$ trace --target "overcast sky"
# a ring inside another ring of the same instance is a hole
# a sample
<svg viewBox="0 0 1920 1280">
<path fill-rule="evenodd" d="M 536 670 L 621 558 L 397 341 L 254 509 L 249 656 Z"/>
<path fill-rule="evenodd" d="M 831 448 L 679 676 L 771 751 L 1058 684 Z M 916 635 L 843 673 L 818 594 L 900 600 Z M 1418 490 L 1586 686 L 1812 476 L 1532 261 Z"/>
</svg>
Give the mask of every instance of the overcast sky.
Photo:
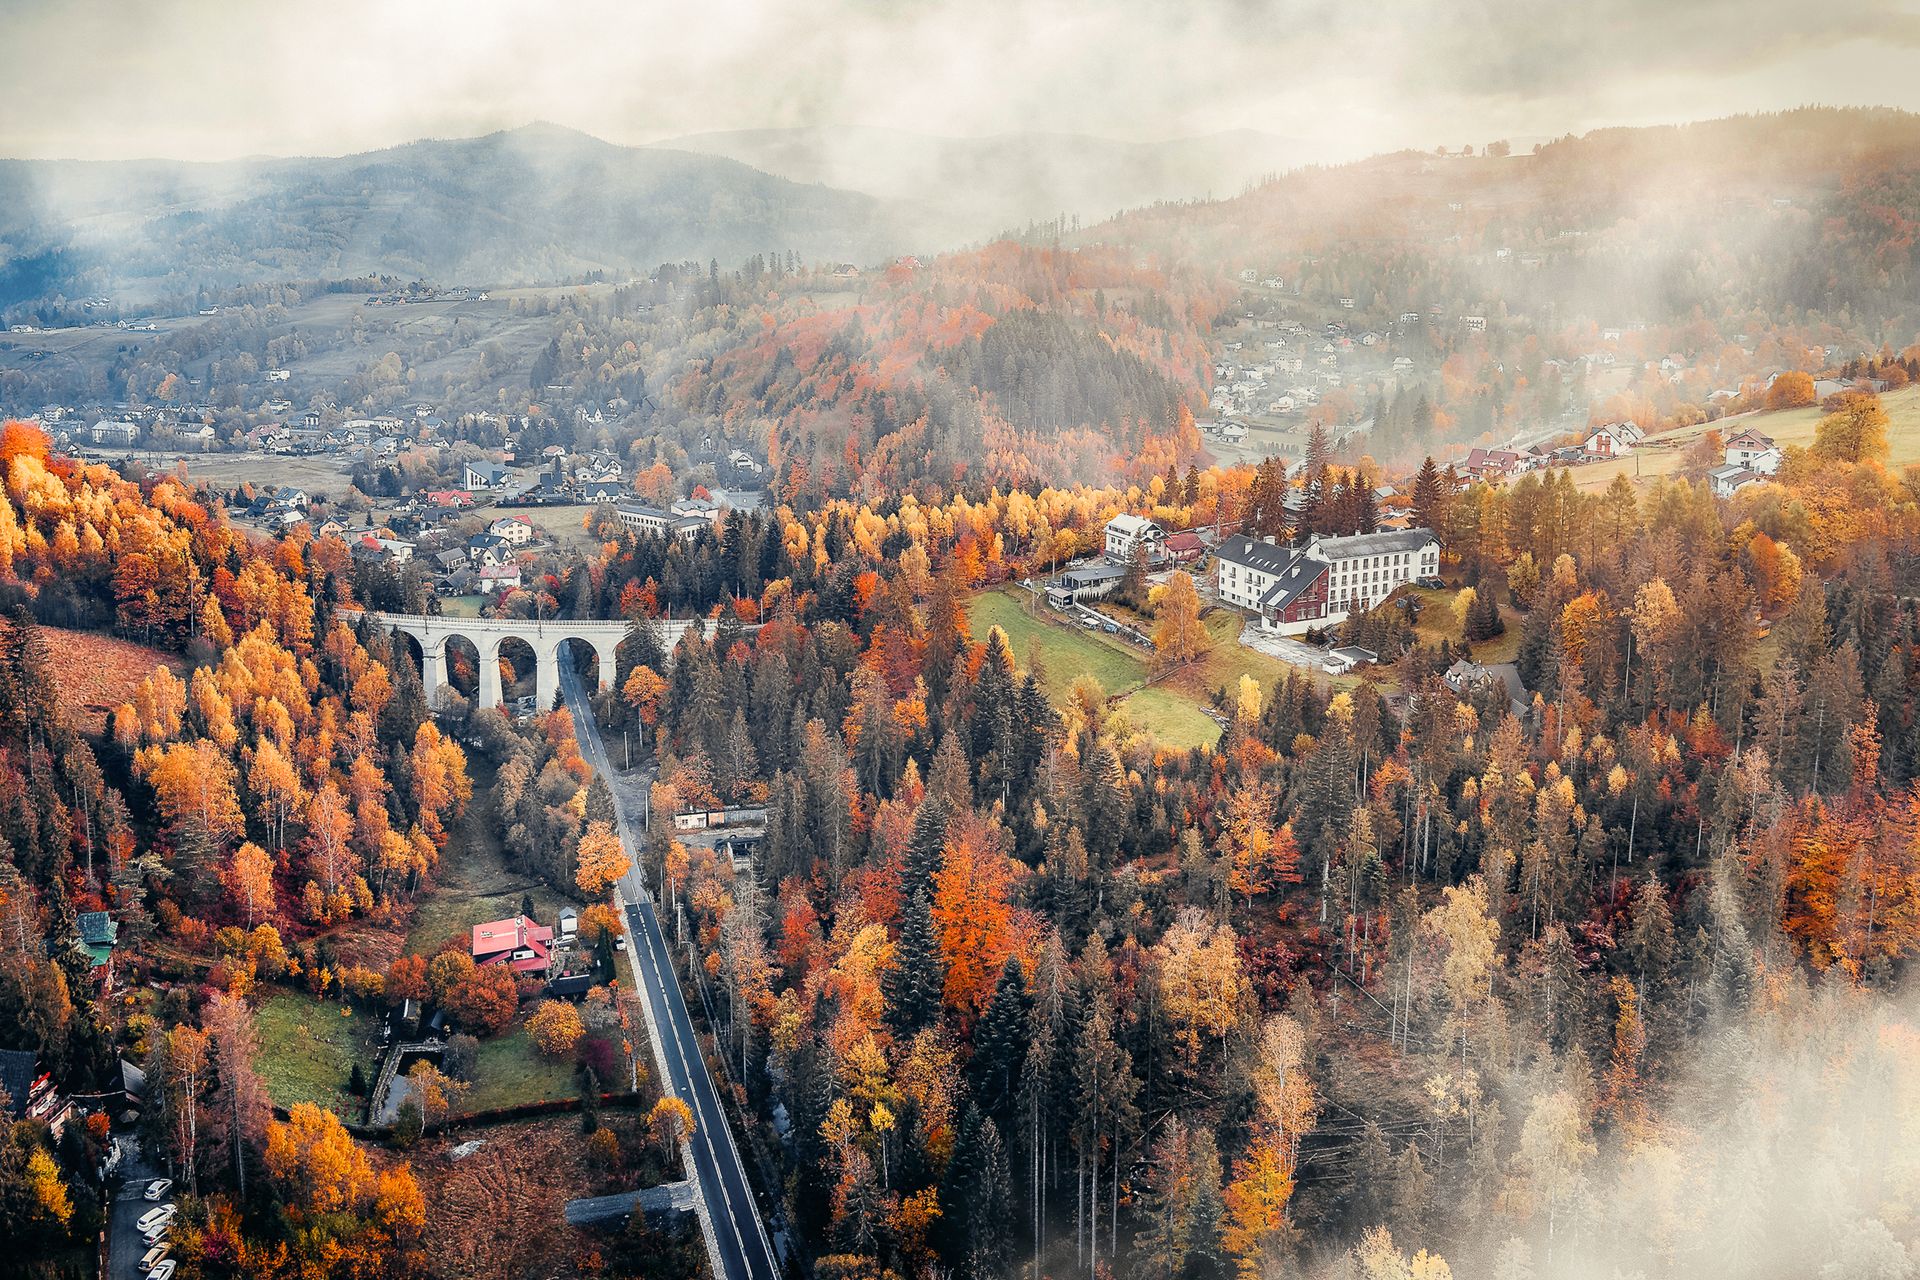
<svg viewBox="0 0 1920 1280">
<path fill-rule="evenodd" d="M 1825 103 L 1920 107 L 1920 0 L 1615 0 L 1574 4 L 1528 0 L 667 0 L 0 0 L 0 49 L 8 50 L 6 92 L 0 95 L 0 154 L 42 157 L 219 159 L 251 154 L 339 154 L 426 137 L 470 136 L 543 118 L 629 144 L 712 130 L 815 124 L 866 124 L 958 135 L 1041 129 L 1147 140 L 1248 127 L 1303 140 L 1309 159 L 1338 158 L 1403 145 L 1427 147 Z"/>
</svg>

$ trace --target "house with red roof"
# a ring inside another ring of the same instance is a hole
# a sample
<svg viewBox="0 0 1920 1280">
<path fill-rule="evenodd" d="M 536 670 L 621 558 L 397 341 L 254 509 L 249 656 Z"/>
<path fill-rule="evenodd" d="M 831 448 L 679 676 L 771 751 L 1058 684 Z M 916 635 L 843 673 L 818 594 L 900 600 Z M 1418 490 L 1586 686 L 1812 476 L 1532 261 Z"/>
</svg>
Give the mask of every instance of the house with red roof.
<svg viewBox="0 0 1920 1280">
<path fill-rule="evenodd" d="M 523 915 L 473 926 L 470 954 L 477 965 L 508 964 L 516 973 L 545 974 L 549 967 L 553 931 Z"/>
</svg>

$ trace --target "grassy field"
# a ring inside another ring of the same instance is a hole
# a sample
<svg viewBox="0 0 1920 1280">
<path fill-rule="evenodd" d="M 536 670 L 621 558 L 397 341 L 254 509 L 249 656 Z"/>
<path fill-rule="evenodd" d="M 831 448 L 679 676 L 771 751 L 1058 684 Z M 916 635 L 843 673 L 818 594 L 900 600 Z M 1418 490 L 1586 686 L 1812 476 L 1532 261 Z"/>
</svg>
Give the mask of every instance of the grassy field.
<svg viewBox="0 0 1920 1280">
<path fill-rule="evenodd" d="M 177 655 L 93 632 L 72 630 L 42 625 L 37 629 L 54 670 L 60 674 L 55 689 L 56 699 L 69 720 L 85 733 L 101 733 L 112 710 L 130 698 L 139 683 L 161 665 L 184 677 L 190 666 Z M 0 622 L 0 633 L 7 625 Z"/>
<path fill-rule="evenodd" d="M 537 1053 L 522 1017 L 496 1038 L 482 1042 L 477 1055 L 475 1082 L 460 1104 L 461 1112 L 475 1112 L 534 1102 L 556 1100 L 574 1096 L 577 1090 L 572 1059 L 550 1060 Z"/>
<path fill-rule="evenodd" d="M 469 935 L 474 925 L 519 914 L 524 896 L 532 896 L 538 920 L 551 924 L 567 900 L 531 875 L 517 871 L 507 864 L 500 840 L 500 825 L 490 800 L 494 770 L 484 756 L 469 756 L 475 796 L 449 842 L 436 873 L 436 888 L 418 902 L 404 950 L 430 956 L 449 941 Z"/>
<path fill-rule="evenodd" d="M 377 1062 L 379 1037 L 377 1020 L 362 1013 L 345 1011 L 341 1005 L 292 991 L 278 991 L 260 1004 L 254 1016 L 262 1047 L 258 1062 L 271 1102 L 284 1107 L 308 1101 L 328 1107 L 344 1117 L 357 1117 L 361 1101 L 348 1092 L 353 1062 L 358 1058 L 370 1079 Z"/>
<path fill-rule="evenodd" d="M 1461 589 L 1450 588 L 1442 591 L 1417 591 L 1414 597 L 1421 601 L 1421 612 L 1415 623 L 1415 631 L 1422 645 L 1437 646 L 1444 640 L 1457 647 L 1463 640 L 1463 627 L 1455 608 Z M 1500 637 L 1473 646 L 1474 660 L 1484 665 L 1511 662 L 1518 650 L 1523 619 L 1509 604 L 1503 601 L 1500 612 L 1507 628 Z"/>
<path fill-rule="evenodd" d="M 1016 660 L 1025 668 L 1038 661 L 1048 696 L 1061 702 L 1080 675 L 1092 675 L 1110 695 L 1130 691 L 1120 703 L 1142 727 L 1170 746 L 1210 745 L 1218 740 L 1220 728 L 1203 710 L 1212 706 L 1214 691 L 1236 692 L 1241 675 L 1251 675 L 1265 687 L 1286 673 L 1289 666 L 1238 643 L 1243 619 L 1231 610 L 1217 609 L 1204 621 L 1213 646 L 1203 659 L 1149 686 L 1147 652 L 1077 626 L 1056 622 L 1044 608 L 1037 616 L 1026 611 L 1025 594 L 1011 589 L 979 593 L 970 604 L 970 618 L 977 638 L 991 625 L 1000 625 L 1009 635 Z"/>
<path fill-rule="evenodd" d="M 1146 652 L 1074 625 L 1054 621 L 1051 612 L 1028 613 L 1023 592 L 1007 589 L 980 593 L 970 602 L 969 615 L 976 638 L 996 624 L 1008 633 L 1016 662 L 1024 669 L 1039 666 L 1043 687 L 1052 701 L 1064 702 L 1075 680 L 1090 674 L 1109 695 L 1123 695 L 1120 704 L 1137 722 L 1166 745 L 1180 747 L 1213 744 L 1220 732 L 1192 697 L 1173 688 L 1143 687 L 1148 675 Z"/>
<path fill-rule="evenodd" d="M 1617 475 L 1624 475 L 1642 486 L 1679 471 L 1686 448 L 1708 430 L 1718 430 L 1723 440 L 1750 426 L 1770 436 L 1781 446 L 1811 446 L 1822 412 L 1817 405 L 1788 410 L 1742 414 L 1653 436 L 1633 456 L 1573 469 L 1576 488 L 1587 491 L 1603 491 Z M 1911 386 L 1881 397 L 1890 420 L 1890 466 L 1896 470 L 1920 461 L 1920 386 Z"/>
</svg>

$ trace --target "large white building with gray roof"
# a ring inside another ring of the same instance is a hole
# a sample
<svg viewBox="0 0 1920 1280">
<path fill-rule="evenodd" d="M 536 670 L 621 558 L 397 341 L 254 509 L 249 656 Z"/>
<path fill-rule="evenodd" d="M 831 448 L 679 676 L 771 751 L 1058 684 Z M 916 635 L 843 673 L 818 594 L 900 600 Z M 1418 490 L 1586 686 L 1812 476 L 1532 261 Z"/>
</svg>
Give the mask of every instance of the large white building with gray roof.
<svg viewBox="0 0 1920 1280">
<path fill-rule="evenodd" d="M 1352 615 L 1375 607 L 1401 586 L 1438 573 L 1440 548 L 1437 537 L 1427 528 L 1332 537 L 1317 534 L 1299 549 L 1239 534 L 1223 542 L 1216 553 L 1216 590 L 1222 602 L 1257 615 L 1261 629 L 1290 636 L 1336 625 Z"/>
</svg>

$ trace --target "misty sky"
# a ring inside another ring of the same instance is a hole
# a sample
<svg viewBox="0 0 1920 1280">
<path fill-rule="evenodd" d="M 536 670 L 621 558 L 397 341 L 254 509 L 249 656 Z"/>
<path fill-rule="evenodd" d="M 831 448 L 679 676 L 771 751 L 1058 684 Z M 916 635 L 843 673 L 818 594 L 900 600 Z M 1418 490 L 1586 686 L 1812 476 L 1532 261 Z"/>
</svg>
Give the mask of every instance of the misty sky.
<svg viewBox="0 0 1920 1280">
<path fill-rule="evenodd" d="M 543 118 L 628 144 L 711 130 L 814 124 L 884 125 L 953 135 L 1043 129 L 1147 140 L 1247 127 L 1302 140 L 1304 159 L 1340 158 L 1403 145 L 1430 147 L 1823 103 L 1920 107 L 1920 0 L 1609 0 L 1571 5 L 1530 0 L 704 0 L 694 4 L 641 0 L 0 0 L 0 49 L 7 50 L 7 90 L 0 98 L 0 155 L 220 159 L 249 154 L 329 154 L 365 150 L 427 136 L 470 136 Z"/>
</svg>

